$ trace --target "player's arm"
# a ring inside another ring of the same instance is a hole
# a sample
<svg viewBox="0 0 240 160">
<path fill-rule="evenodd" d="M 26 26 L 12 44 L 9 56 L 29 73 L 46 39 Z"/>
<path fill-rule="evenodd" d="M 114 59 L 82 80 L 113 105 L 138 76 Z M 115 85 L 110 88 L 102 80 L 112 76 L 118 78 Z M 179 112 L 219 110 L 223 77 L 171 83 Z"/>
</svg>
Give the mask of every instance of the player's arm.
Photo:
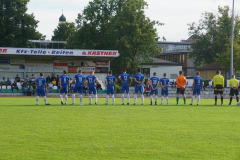
<svg viewBox="0 0 240 160">
<path fill-rule="evenodd" d="M 222 79 L 222 83 L 223 85 L 222 85 L 224 89 L 224 79 L 223 77 Z"/>
<path fill-rule="evenodd" d="M 131 79 L 130 83 L 130 87 L 131 85 L 133 80 L 130 76 L 130 81 Z"/>
<path fill-rule="evenodd" d="M 195 80 L 193 80 L 192 89 L 193 90 L 195 84 Z"/>
<path fill-rule="evenodd" d="M 59 83 L 60 89 L 62 89 L 61 80 L 59 77 Z"/>
<path fill-rule="evenodd" d="M 170 84 L 170 83 L 169 81 L 166 86 L 167 88 Z"/>
<path fill-rule="evenodd" d="M 98 84 L 98 79 L 96 77 L 95 80 L 96 84 Z"/>
<path fill-rule="evenodd" d="M 107 83 L 107 79 L 105 79 L 105 83 L 106 87 L 108 86 Z"/>
<path fill-rule="evenodd" d="M 73 81 L 75 85 L 76 84 L 75 81 L 76 81 L 76 77 L 75 79 L 74 77 L 72 83 Z"/>
<path fill-rule="evenodd" d="M 141 83 L 137 81 L 135 77 L 134 79 L 136 83 Z"/>
<path fill-rule="evenodd" d="M 124 83 L 124 82 L 121 78 L 121 76 L 118 77 L 118 79 L 122 82 L 120 83 Z"/>
<path fill-rule="evenodd" d="M 114 86 L 117 84 L 117 79 L 115 79 Z"/>
<path fill-rule="evenodd" d="M 84 86 L 86 86 L 86 78 L 83 83 Z"/>
<path fill-rule="evenodd" d="M 214 75 L 213 82 L 215 88 L 216 86 L 216 79 Z"/>
<path fill-rule="evenodd" d="M 70 90 L 70 79 L 68 82 L 68 87 L 69 85 L 68 90 Z"/>
<path fill-rule="evenodd" d="M 155 89 L 157 89 L 159 85 L 159 80 L 157 84 L 157 85 Z"/>
<path fill-rule="evenodd" d="M 145 77 L 140 84 L 140 85 L 144 84 L 145 80 Z"/>
<path fill-rule="evenodd" d="M 47 92 L 47 84 L 45 82 L 45 92 Z"/>
<path fill-rule="evenodd" d="M 238 80 L 237 89 L 239 86 L 239 82 Z"/>
</svg>

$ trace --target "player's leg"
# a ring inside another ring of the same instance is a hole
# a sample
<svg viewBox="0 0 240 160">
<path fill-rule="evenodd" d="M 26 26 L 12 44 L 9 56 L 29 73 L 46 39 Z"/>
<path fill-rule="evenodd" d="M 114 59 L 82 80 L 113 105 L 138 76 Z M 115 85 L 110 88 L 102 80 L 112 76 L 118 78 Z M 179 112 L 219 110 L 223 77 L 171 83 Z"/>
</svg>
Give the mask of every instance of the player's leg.
<svg viewBox="0 0 240 160">
<path fill-rule="evenodd" d="M 234 96 L 234 91 L 231 87 L 230 92 L 230 101 L 229 105 L 231 105 L 232 101 L 232 97 Z"/>
<path fill-rule="evenodd" d="M 129 87 L 130 86 L 126 86 L 127 99 L 127 105 L 129 105 L 130 100 Z"/>
<path fill-rule="evenodd" d="M 37 90 L 36 93 L 37 91 L 36 101 L 36 105 L 40 104 L 39 103 L 40 90 L 38 88 Z"/>
<path fill-rule="evenodd" d="M 72 97 L 72 101 L 71 105 L 75 104 L 75 94 L 77 91 L 78 87 L 75 86 L 73 90 Z"/>
<path fill-rule="evenodd" d="M 61 103 L 63 106 L 63 98 L 62 94 L 64 93 L 63 86 L 61 90 L 60 88 L 60 97 Z"/>
<path fill-rule="evenodd" d="M 155 105 L 157 105 L 158 95 L 158 87 L 155 91 Z"/>
<path fill-rule="evenodd" d="M 114 92 L 114 87 L 112 85 L 111 90 L 112 91 L 110 91 L 112 95 L 112 104 L 115 105 L 115 101 L 114 94 L 115 90 Z"/>
<path fill-rule="evenodd" d="M 124 98 L 125 86 L 121 86 L 122 99 L 122 105 L 124 105 Z"/>
<path fill-rule="evenodd" d="M 96 86 L 95 88 L 94 86 L 93 93 L 95 96 L 95 103 L 97 106 L 97 93 Z"/>
<path fill-rule="evenodd" d="M 168 97 L 169 93 L 167 88 L 165 92 L 166 97 L 167 105 L 169 105 L 169 98 Z"/>
<path fill-rule="evenodd" d="M 84 105 L 82 103 L 82 98 L 83 90 L 83 86 L 79 88 L 78 93 L 79 91 L 80 104 L 80 105 Z"/>
<path fill-rule="evenodd" d="M 68 87 L 66 87 L 68 86 L 64 87 L 65 99 L 65 106 L 67 104 L 68 96 Z"/>
<path fill-rule="evenodd" d="M 152 87 L 151 86 L 150 93 L 150 105 L 152 105 L 153 93 Z"/>
<path fill-rule="evenodd" d="M 182 93 L 183 97 L 184 105 L 186 105 L 186 100 L 185 89 L 186 88 L 182 89 Z"/>
<path fill-rule="evenodd" d="M 137 96 L 138 90 L 139 92 L 139 87 L 137 86 L 135 86 L 135 90 L 134 99 L 134 106 L 136 104 Z"/>
<path fill-rule="evenodd" d="M 214 91 L 215 99 L 215 104 L 213 105 L 217 105 L 217 100 L 218 92 L 216 87 L 214 87 Z"/>
<path fill-rule="evenodd" d="M 197 92 L 197 105 L 199 105 L 200 101 L 201 89 L 198 89 Z"/>
<path fill-rule="evenodd" d="M 144 92 L 143 84 L 140 88 L 141 96 L 141 102 L 142 106 L 144 102 L 144 94 L 143 96 Z"/>
<path fill-rule="evenodd" d="M 221 105 L 223 105 L 223 94 L 224 93 L 220 94 L 221 98 Z"/>
<path fill-rule="evenodd" d="M 176 100 L 178 106 L 179 98 L 180 88 L 177 88 L 177 95 Z"/>
<path fill-rule="evenodd" d="M 110 92 L 110 87 L 108 85 L 107 90 L 106 102 L 105 105 L 108 105 L 109 98 Z"/>
<path fill-rule="evenodd" d="M 194 101 L 196 93 L 197 93 L 197 91 L 194 87 L 193 92 L 190 105 L 192 105 Z"/>
<path fill-rule="evenodd" d="M 51 105 L 48 103 L 47 102 L 46 94 L 44 89 L 43 88 L 40 94 L 43 96 L 45 104 L 46 105 Z"/>
<path fill-rule="evenodd" d="M 161 105 L 163 105 L 164 95 L 164 89 L 162 87 L 161 94 Z"/>
<path fill-rule="evenodd" d="M 239 95 L 238 90 L 237 88 L 235 91 L 236 98 L 237 104 L 239 102 L 238 93 Z"/>
<path fill-rule="evenodd" d="M 91 101 L 92 97 L 91 95 L 93 92 L 93 87 L 89 87 L 88 89 L 89 93 L 89 103 L 91 106 L 92 103 L 92 99 Z"/>
</svg>

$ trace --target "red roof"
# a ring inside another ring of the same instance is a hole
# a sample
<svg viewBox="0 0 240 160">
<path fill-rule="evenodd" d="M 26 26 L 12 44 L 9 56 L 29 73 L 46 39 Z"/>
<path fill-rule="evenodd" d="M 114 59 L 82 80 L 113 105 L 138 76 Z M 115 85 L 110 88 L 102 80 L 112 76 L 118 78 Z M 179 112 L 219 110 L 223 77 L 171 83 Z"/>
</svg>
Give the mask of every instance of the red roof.
<svg viewBox="0 0 240 160">
<path fill-rule="evenodd" d="M 209 64 L 199 68 L 196 69 L 199 70 L 227 70 L 229 69 L 223 68 L 221 67 L 221 63 L 219 62 L 215 62 L 210 64 Z"/>
</svg>

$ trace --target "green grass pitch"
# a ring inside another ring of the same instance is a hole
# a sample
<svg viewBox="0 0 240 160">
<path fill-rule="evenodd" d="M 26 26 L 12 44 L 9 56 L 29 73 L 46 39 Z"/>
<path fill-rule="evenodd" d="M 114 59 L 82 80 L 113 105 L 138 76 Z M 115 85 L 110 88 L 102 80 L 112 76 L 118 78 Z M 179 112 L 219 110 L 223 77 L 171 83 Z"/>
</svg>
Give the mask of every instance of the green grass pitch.
<svg viewBox="0 0 240 160">
<path fill-rule="evenodd" d="M 166 99 L 163 106 L 157 105 L 150 106 L 149 98 L 145 98 L 144 106 L 140 105 L 140 98 L 138 98 L 137 105 L 133 106 L 133 99 L 131 99 L 131 105 L 121 105 L 121 99 L 117 97 L 115 106 L 111 106 L 111 97 L 109 100 L 110 104 L 105 106 L 105 98 L 98 98 L 98 105 L 89 105 L 88 98 L 84 98 L 83 104 L 87 104 L 83 106 L 78 105 L 79 99 L 76 97 L 76 104 L 72 106 L 70 97 L 67 105 L 60 105 L 60 98 L 48 98 L 49 106 L 45 106 L 42 98 L 40 98 L 38 107 L 36 106 L 35 98 L 16 98 L 14 97 L 10 98 L 0 97 L 0 159 L 42 159 L 46 160 L 61 159 L 77 160 L 82 159 L 100 159 L 104 160 L 127 159 L 137 159 L 186 160 L 186 159 L 213 160 L 219 160 L 223 159 L 236 160 L 240 160 L 240 106 L 236 106 L 235 98 L 232 106 L 228 106 L 229 100 L 224 98 L 224 105 L 214 106 L 214 99 L 201 99 L 200 105 L 196 106 L 196 98 L 193 106 L 188 105 L 183 105 L 183 99 L 180 97 L 180 104 L 177 106 L 174 98 L 170 99 L 170 106 L 166 106 Z M 187 99 L 187 104 L 191 102 Z"/>
</svg>

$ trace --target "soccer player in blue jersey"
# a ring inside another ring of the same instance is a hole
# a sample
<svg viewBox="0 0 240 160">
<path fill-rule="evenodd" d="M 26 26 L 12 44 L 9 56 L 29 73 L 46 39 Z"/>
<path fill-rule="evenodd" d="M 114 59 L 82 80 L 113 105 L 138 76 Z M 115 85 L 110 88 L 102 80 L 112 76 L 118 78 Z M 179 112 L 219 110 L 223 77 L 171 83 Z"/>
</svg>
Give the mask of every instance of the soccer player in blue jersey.
<svg viewBox="0 0 240 160">
<path fill-rule="evenodd" d="M 118 77 L 121 81 L 122 84 L 121 85 L 122 101 L 122 105 L 124 105 L 124 94 L 125 90 L 127 94 L 127 105 L 129 105 L 130 96 L 129 93 L 129 86 L 131 86 L 132 80 L 131 76 L 129 75 L 131 74 L 126 73 L 126 69 L 123 69 L 123 73 L 118 76 L 120 77 Z M 129 79 L 131 79 L 130 85 L 129 83 Z"/>
<path fill-rule="evenodd" d="M 193 94 L 192 97 L 190 106 L 191 105 L 192 105 L 196 94 L 198 95 L 197 98 L 197 105 L 199 105 L 201 92 L 204 84 L 202 77 L 200 77 L 200 72 L 197 72 L 196 75 L 198 76 L 194 77 L 192 87 Z"/>
<path fill-rule="evenodd" d="M 88 80 L 88 85 L 89 89 L 88 87 L 89 93 L 89 102 L 90 106 L 92 104 L 91 101 L 92 97 L 91 94 L 94 94 L 95 96 L 95 103 L 97 106 L 97 93 L 95 83 L 97 84 L 98 82 L 97 78 L 95 77 L 97 76 L 95 76 L 93 71 L 91 71 L 89 76 L 86 77 L 87 82 Z"/>
<path fill-rule="evenodd" d="M 64 92 L 65 94 L 65 106 L 67 103 L 68 95 L 67 97 L 68 92 L 70 89 L 70 77 L 67 75 L 65 74 L 67 73 L 65 69 L 63 72 L 63 76 L 62 74 L 59 79 L 60 91 L 60 97 L 61 103 L 63 106 L 62 95 Z"/>
<path fill-rule="evenodd" d="M 80 105 L 84 105 L 82 103 L 82 97 L 83 89 L 83 85 L 84 87 L 86 83 L 86 79 L 84 75 L 82 75 L 82 71 L 80 70 L 79 70 L 77 75 L 74 76 L 73 82 L 75 82 L 75 86 L 73 90 L 72 97 L 72 106 L 75 102 L 75 93 L 78 92 L 80 97 Z"/>
<path fill-rule="evenodd" d="M 144 98 L 144 94 L 143 96 L 144 90 L 143 85 L 145 81 L 145 77 L 144 76 L 141 72 L 141 70 L 139 67 L 138 72 L 138 73 L 134 75 L 135 85 L 135 90 L 134 101 L 134 105 L 136 105 L 137 95 L 137 94 L 140 90 L 141 96 L 141 103 L 143 106 Z"/>
<path fill-rule="evenodd" d="M 106 101 L 105 105 L 108 105 L 109 95 L 112 94 L 112 104 L 115 105 L 114 100 L 114 88 L 115 84 L 117 81 L 117 80 L 113 75 L 112 77 L 112 72 L 110 69 L 109 74 L 106 78 L 105 81 L 105 83 L 107 87 L 107 92 Z"/>
<path fill-rule="evenodd" d="M 168 77 L 167 79 L 167 74 L 165 73 L 163 74 L 164 78 L 161 78 L 160 82 L 161 84 L 162 89 L 161 92 L 162 97 L 161 98 L 161 105 L 163 105 L 164 95 L 166 96 L 167 105 L 169 105 L 168 92 L 168 87 L 170 83 Z"/>
<path fill-rule="evenodd" d="M 46 80 L 47 79 L 43 78 L 44 74 L 42 71 L 40 74 L 40 77 L 36 79 L 35 83 L 36 82 L 37 83 L 36 88 L 36 94 L 37 92 L 36 101 L 36 105 L 38 105 L 39 101 L 39 97 L 40 95 L 44 97 L 45 105 L 49 105 L 51 104 L 47 103 L 46 95 L 45 92 L 47 92 L 47 87 Z"/>
<path fill-rule="evenodd" d="M 152 102 L 153 94 L 155 94 L 155 105 L 157 105 L 158 93 L 159 77 L 158 79 L 157 74 L 155 71 L 153 74 L 153 77 L 150 78 L 151 83 L 150 98 L 150 105 L 152 105 Z"/>
</svg>

